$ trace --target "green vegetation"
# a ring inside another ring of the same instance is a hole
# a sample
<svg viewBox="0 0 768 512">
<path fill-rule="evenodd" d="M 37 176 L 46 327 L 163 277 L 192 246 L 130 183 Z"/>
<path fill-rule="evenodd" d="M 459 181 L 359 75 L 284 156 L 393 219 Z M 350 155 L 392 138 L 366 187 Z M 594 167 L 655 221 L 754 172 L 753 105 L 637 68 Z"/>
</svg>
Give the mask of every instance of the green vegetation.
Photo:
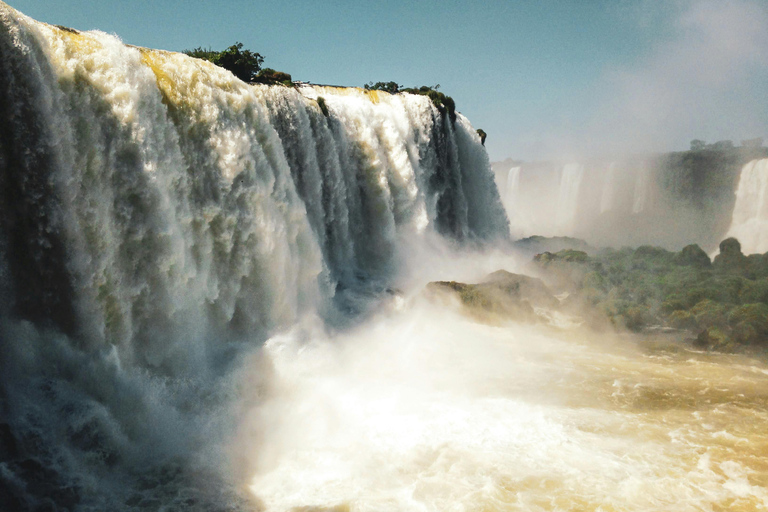
<svg viewBox="0 0 768 512">
<path fill-rule="evenodd" d="M 708 145 L 705 141 L 698 139 L 693 139 L 690 144 L 690 151 L 700 151 L 704 150 L 721 151 L 735 148 L 733 141 L 729 140 L 722 140 Z M 743 140 L 741 142 L 741 147 L 754 148 L 760 148 L 763 144 L 763 138 L 759 137 L 758 138 Z"/>
<path fill-rule="evenodd" d="M 571 306 L 586 311 L 598 310 L 612 325 L 638 331 L 653 327 L 667 327 L 692 331 L 699 346 L 729 351 L 744 345 L 768 348 L 768 254 L 744 256 L 737 240 L 730 238 L 720 243 L 720 253 L 713 261 L 696 245 L 689 245 L 679 252 L 671 252 L 658 247 L 642 246 L 636 249 L 604 250 L 591 257 L 584 251 L 567 249 L 554 253 L 546 252 L 535 256 L 534 263 L 554 287 L 571 293 L 566 302 Z"/>
<path fill-rule="evenodd" d="M 537 322 L 543 320 L 535 312 L 534 307 L 557 308 L 559 303 L 540 279 L 518 274 L 514 274 L 501 270 L 488 275 L 480 284 L 470 284 L 451 281 L 441 281 L 429 283 L 427 289 L 434 293 L 442 293 L 455 296 L 467 312 L 481 320 L 492 323 L 501 322 L 511 319 L 526 322 Z"/>
<path fill-rule="evenodd" d="M 431 87 L 427 86 L 423 86 L 416 88 L 410 88 L 402 89 L 402 92 L 413 94 L 425 95 L 430 98 L 433 103 L 444 116 L 446 112 L 453 123 L 456 119 L 455 108 L 455 103 L 452 98 L 437 90 L 439 88 L 439 84 Z"/>
<path fill-rule="evenodd" d="M 259 71 L 255 78 L 253 78 L 251 82 L 273 85 L 279 84 L 291 87 L 293 84 L 291 75 L 287 73 L 274 70 L 270 68 L 264 68 Z"/>
<path fill-rule="evenodd" d="M 416 94 L 428 96 L 434 104 L 443 115 L 447 113 L 452 122 L 456 121 L 455 103 L 452 98 L 439 91 L 440 85 L 405 88 L 395 82 L 370 82 L 364 85 L 365 90 L 379 90 L 387 92 L 391 94 L 402 93 Z"/>
<path fill-rule="evenodd" d="M 199 47 L 192 50 L 185 50 L 184 53 L 192 57 L 203 59 L 211 62 L 232 72 L 236 77 L 245 82 L 250 83 L 279 84 L 291 86 L 291 75 L 287 73 L 276 71 L 270 68 L 261 69 L 264 59 L 263 55 L 244 48 L 242 43 L 238 42 L 222 51 L 216 51 Z"/>
<path fill-rule="evenodd" d="M 396 83 L 396 82 L 391 81 L 389 82 L 375 82 L 377 83 L 370 82 L 363 87 L 367 90 L 378 90 L 390 93 L 391 94 L 397 94 L 403 86 Z"/>
</svg>

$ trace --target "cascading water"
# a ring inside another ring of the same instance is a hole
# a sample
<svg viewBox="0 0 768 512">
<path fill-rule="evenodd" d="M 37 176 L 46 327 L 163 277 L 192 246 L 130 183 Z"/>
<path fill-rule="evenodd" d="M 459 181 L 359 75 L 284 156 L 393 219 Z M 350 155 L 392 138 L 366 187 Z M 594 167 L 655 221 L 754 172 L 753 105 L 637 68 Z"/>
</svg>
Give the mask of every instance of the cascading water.
<svg viewBox="0 0 768 512">
<path fill-rule="evenodd" d="M 615 208 L 616 194 L 616 163 L 611 162 L 608 167 L 603 182 L 600 200 L 600 213 L 602 214 Z"/>
<path fill-rule="evenodd" d="M 514 205 L 518 198 L 520 183 L 520 176 L 521 166 L 513 166 L 508 172 L 505 194 L 504 193 L 505 204 Z"/>
<path fill-rule="evenodd" d="M 731 224 L 727 234 L 728 237 L 735 237 L 741 242 L 742 250 L 745 254 L 762 253 L 768 252 L 768 159 L 760 159 L 749 162 L 742 168 L 736 192 L 736 200 Z"/>
<path fill-rule="evenodd" d="M 468 121 L 459 114 L 453 122 L 425 97 L 317 87 L 250 86 L 212 64 L 180 54 L 127 46 L 101 31 L 85 33 L 35 22 L 0 2 L 0 183 L 0 266 L 1 321 L 0 362 L 0 424 L 15 450 L 0 445 L 0 477 L 11 507 L 45 507 L 55 490 L 71 503 L 103 510 L 130 503 L 150 509 L 158 498 L 173 503 L 228 502 L 227 485 L 202 485 L 216 497 L 208 498 L 190 481 L 224 479 L 222 443 L 231 422 L 232 360 L 242 349 L 315 312 L 330 320 L 346 311 L 345 292 L 383 290 L 394 272 L 401 240 L 442 234 L 448 239 L 479 242 L 506 239 L 509 229 L 484 149 Z M 317 97 L 324 97 L 329 117 L 318 108 Z"/>
<path fill-rule="evenodd" d="M 632 213 L 638 214 L 644 211 L 646 207 L 648 188 L 648 173 L 645 166 L 642 164 L 635 177 L 634 192 L 634 197 L 632 205 Z"/>
<path fill-rule="evenodd" d="M 579 204 L 579 195 L 581 183 L 584 175 L 584 166 L 577 163 L 569 163 L 564 166 L 562 170 L 557 205 L 557 223 L 566 234 L 573 229 Z"/>
</svg>

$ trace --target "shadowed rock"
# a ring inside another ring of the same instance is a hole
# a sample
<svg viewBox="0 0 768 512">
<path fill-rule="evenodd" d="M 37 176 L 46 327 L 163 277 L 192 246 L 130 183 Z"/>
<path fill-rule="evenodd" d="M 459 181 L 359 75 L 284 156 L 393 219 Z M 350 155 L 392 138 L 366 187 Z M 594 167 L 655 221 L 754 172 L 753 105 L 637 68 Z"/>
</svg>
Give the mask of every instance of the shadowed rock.
<svg viewBox="0 0 768 512">
<path fill-rule="evenodd" d="M 736 238 L 731 237 L 724 240 L 719 244 L 720 252 L 714 259 L 713 265 L 716 270 L 722 272 L 742 272 L 746 270 L 749 265 L 748 259 L 741 251 L 741 246 L 739 242 Z"/>
</svg>

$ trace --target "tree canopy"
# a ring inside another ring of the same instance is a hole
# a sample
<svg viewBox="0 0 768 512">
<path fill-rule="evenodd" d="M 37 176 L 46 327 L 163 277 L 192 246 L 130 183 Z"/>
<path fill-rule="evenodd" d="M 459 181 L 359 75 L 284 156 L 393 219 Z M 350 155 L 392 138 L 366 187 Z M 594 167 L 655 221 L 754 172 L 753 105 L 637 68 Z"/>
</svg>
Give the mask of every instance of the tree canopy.
<svg viewBox="0 0 768 512">
<path fill-rule="evenodd" d="M 392 80 L 388 82 L 370 82 L 364 85 L 365 90 L 379 90 L 393 94 L 398 93 L 403 86 L 398 84 Z"/>
<path fill-rule="evenodd" d="M 223 51 L 215 51 L 199 47 L 192 50 L 185 50 L 183 53 L 196 58 L 200 58 L 211 62 L 230 71 L 238 78 L 246 82 L 253 82 L 257 77 L 264 59 L 260 54 L 247 49 L 243 50 L 243 43 L 237 42 Z"/>
</svg>

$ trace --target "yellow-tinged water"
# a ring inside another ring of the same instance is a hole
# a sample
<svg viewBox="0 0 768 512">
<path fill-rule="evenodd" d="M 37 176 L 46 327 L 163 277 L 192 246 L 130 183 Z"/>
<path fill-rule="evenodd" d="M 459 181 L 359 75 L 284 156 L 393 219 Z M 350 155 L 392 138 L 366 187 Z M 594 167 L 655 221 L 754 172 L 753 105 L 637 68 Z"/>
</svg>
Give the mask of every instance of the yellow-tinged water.
<svg viewBox="0 0 768 512">
<path fill-rule="evenodd" d="M 518 325 L 488 326 L 419 304 L 411 310 L 383 318 L 342 339 L 306 341 L 307 333 L 270 340 L 266 349 L 276 369 L 270 401 L 253 411 L 248 426 L 266 433 L 253 448 L 250 488 L 266 510 L 348 510 L 597 511 L 754 511 L 768 508 L 768 364 L 749 357 L 700 353 L 675 342 L 650 344 L 641 339 Z"/>
</svg>

